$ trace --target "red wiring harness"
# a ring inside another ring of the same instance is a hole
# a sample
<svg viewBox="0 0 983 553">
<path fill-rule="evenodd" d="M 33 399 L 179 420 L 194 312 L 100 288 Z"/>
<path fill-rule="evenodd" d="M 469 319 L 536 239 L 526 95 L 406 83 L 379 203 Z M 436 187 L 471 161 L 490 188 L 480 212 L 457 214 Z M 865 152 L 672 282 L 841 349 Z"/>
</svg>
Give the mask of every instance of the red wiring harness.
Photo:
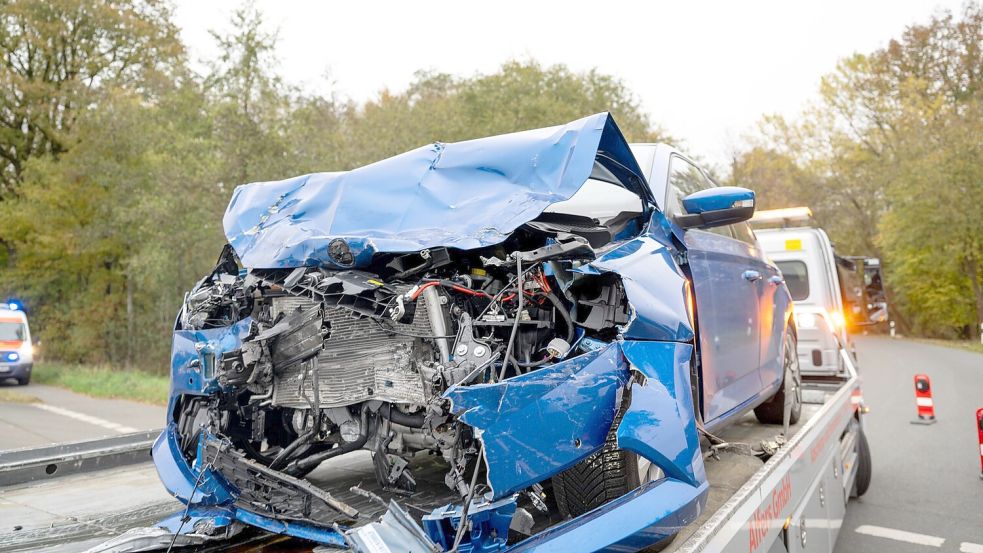
<svg viewBox="0 0 983 553">
<path fill-rule="evenodd" d="M 445 286 L 453 290 L 469 295 L 481 297 L 492 298 L 492 296 L 486 292 L 465 287 L 465 286 L 452 283 L 448 285 L 440 281 L 430 281 L 418 286 L 409 296 L 410 301 L 416 301 L 422 292 L 428 288 L 435 286 Z M 547 278 L 541 271 L 533 274 L 533 279 L 540 287 L 544 294 L 548 294 L 552 291 Z M 502 302 L 510 301 L 516 298 L 516 293 L 511 293 L 501 298 Z M 527 297 L 533 298 L 536 294 L 529 291 L 523 291 Z"/>
</svg>

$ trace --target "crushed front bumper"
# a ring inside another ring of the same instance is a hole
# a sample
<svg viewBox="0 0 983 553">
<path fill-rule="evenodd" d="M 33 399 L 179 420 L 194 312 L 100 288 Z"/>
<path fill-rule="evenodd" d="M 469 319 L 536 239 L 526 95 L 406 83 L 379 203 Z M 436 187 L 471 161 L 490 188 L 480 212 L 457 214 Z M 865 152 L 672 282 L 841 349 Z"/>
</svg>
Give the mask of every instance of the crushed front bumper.
<svg viewBox="0 0 983 553">
<path fill-rule="evenodd" d="M 629 551 L 643 548 L 674 534 L 697 518 L 704 507 L 708 489 L 694 416 L 689 374 L 692 345 L 678 342 L 625 341 L 612 343 L 575 372 L 539 371 L 513 379 L 449 393 L 484 437 L 490 482 L 500 484 L 493 497 L 479 498 L 467 517 L 472 524 L 479 524 L 474 517 L 488 514 L 489 501 L 500 507 L 495 514 L 514 512 L 515 490 L 548 478 L 580 460 L 541 440 L 565 431 L 603 435 L 608 431 L 581 428 L 583 421 L 592 421 L 593 405 L 604 402 L 601 384 L 621 383 L 631 399 L 617 428 L 618 446 L 644 457 L 661 468 L 666 475 L 581 516 L 557 524 L 509 546 L 493 532 L 469 536 L 460 551 Z M 353 551 L 365 551 L 365 532 L 386 536 L 386 525 L 399 524 L 400 537 L 417 536 L 420 545 L 439 552 L 447 538 L 439 529 L 455 528 L 461 521 L 451 504 L 434 510 L 430 517 L 448 516 L 448 524 L 427 524 L 406 532 L 406 518 L 389 514 L 373 523 L 345 501 L 308 482 L 263 467 L 225 447 L 220 439 L 202 435 L 194 463 L 190 466 L 179 451 L 176 425 L 170 424 L 155 443 L 153 454 L 162 482 L 173 495 L 196 511 L 219 508 L 223 519 L 247 525 Z M 551 427 L 551 432 L 543 435 L 544 426 Z"/>
</svg>

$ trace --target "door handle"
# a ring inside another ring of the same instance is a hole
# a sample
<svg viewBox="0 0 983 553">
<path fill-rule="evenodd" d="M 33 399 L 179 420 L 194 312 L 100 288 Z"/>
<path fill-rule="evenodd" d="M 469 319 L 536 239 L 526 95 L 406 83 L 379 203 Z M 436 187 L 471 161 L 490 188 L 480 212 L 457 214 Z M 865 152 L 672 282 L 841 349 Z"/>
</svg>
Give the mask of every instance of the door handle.
<svg viewBox="0 0 983 553">
<path fill-rule="evenodd" d="M 755 282 L 761 278 L 760 272 L 753 270 L 747 270 L 743 272 L 742 277 L 746 280 L 750 282 Z"/>
</svg>

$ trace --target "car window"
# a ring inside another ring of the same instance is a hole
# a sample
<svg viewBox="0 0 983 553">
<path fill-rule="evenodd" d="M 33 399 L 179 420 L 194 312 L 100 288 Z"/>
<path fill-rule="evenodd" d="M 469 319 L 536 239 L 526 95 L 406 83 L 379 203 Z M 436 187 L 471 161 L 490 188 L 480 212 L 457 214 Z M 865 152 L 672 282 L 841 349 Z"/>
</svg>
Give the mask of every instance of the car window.
<svg viewBox="0 0 983 553">
<path fill-rule="evenodd" d="M 693 193 L 713 187 L 713 184 L 697 166 L 678 156 L 672 156 L 670 163 L 669 188 L 667 202 L 667 213 L 672 218 L 685 213 L 682 201 L 685 197 Z M 735 238 L 729 226 L 707 228 L 706 231 L 728 237 Z"/>
<path fill-rule="evenodd" d="M 776 264 L 781 271 L 793 300 L 796 301 L 805 300 L 809 295 L 809 279 L 807 267 L 805 263 L 801 261 L 777 261 Z"/>
<path fill-rule="evenodd" d="M 756 238 L 750 226 L 747 222 L 740 222 L 729 226 L 735 238 L 741 241 L 752 245 L 756 245 Z"/>
<path fill-rule="evenodd" d="M 24 326 L 21 322 L 0 322 L 0 341 L 22 341 L 25 339 Z"/>
</svg>

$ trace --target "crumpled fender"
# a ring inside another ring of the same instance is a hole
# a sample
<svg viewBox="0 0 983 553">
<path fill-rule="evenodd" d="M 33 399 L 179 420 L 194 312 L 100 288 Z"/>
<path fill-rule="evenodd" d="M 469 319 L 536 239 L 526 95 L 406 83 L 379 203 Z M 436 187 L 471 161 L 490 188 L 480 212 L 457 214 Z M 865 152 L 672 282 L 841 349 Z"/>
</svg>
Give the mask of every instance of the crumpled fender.
<svg viewBox="0 0 983 553">
<path fill-rule="evenodd" d="M 695 335 L 686 306 L 687 288 L 687 279 L 680 269 L 674 257 L 674 250 L 655 232 L 650 232 L 606 251 L 597 259 L 574 270 L 583 274 L 615 273 L 620 276 L 628 299 L 635 315 L 624 330 L 623 334 L 626 339 L 686 342 L 693 340 Z M 655 213 L 649 229 L 658 228 L 658 221 L 665 218 L 660 214 Z"/>
<path fill-rule="evenodd" d="M 698 518 L 705 507 L 709 487 L 699 443 L 690 389 L 689 366 L 693 346 L 687 343 L 626 341 L 620 347 L 633 371 L 642 377 L 631 384 L 629 405 L 617 429 L 619 447 L 636 452 L 664 470 L 666 478 L 644 484 L 637 489 L 586 514 L 553 527 L 510 548 L 508 552 L 597 551 L 633 551 L 675 534 Z"/>
<path fill-rule="evenodd" d="M 461 421 L 475 428 L 482 443 L 488 470 L 488 483 L 496 500 L 516 492 L 574 465 L 603 446 L 615 417 L 622 391 L 628 380 L 628 370 L 618 344 L 614 344 L 499 383 L 452 387 L 444 393 L 452 402 L 452 410 Z"/>
<path fill-rule="evenodd" d="M 451 388 L 445 394 L 452 402 L 452 411 L 464 422 L 475 428 L 483 444 L 489 483 L 495 500 L 514 493 L 570 467 L 602 447 L 619 408 L 622 391 L 629 381 L 628 366 L 640 376 L 630 384 L 630 400 L 617 430 L 618 446 L 637 453 L 662 468 L 667 476 L 692 486 L 699 486 L 706 478 L 698 437 L 690 385 L 689 370 L 693 346 L 688 343 L 625 341 L 618 342 L 549 367 L 497 383 Z"/>
<path fill-rule="evenodd" d="M 632 383 L 630 403 L 617 430 L 618 447 L 635 452 L 660 467 L 668 477 L 693 486 L 698 486 L 706 482 L 706 474 L 700 447 L 690 383 L 690 361 L 694 347 L 687 343 L 626 341 L 621 348 L 633 371 L 640 373 L 641 379 Z"/>
</svg>

